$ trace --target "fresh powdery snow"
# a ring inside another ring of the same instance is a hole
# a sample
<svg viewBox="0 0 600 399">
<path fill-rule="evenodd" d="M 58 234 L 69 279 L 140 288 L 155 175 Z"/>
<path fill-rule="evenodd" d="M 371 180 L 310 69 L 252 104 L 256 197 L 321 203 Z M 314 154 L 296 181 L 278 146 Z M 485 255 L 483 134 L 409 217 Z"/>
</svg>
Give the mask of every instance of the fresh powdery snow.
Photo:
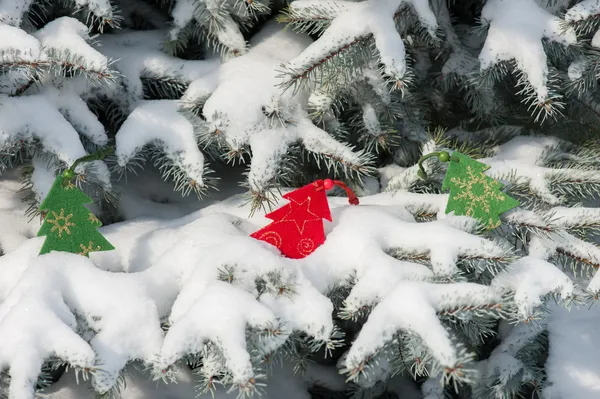
<svg viewBox="0 0 600 399">
<path fill-rule="evenodd" d="M 246 54 L 228 61 L 221 66 L 218 79 L 218 85 L 204 104 L 203 113 L 206 120 L 206 129 L 209 133 L 223 138 L 233 153 L 240 153 L 248 144 L 252 152 L 251 168 L 249 172 L 248 181 L 253 190 L 263 192 L 277 175 L 278 162 L 292 143 L 301 141 L 306 149 L 317 154 L 326 154 L 329 158 L 340 159 L 350 165 L 360 165 L 362 161 L 360 155 L 354 152 L 347 146 L 336 141 L 324 131 L 313 124 L 306 110 L 309 92 L 305 90 L 295 94 L 291 89 L 282 93 L 278 86 L 281 82 L 277 70 L 281 65 L 302 52 L 311 42 L 310 38 L 287 31 L 281 31 L 281 27 L 271 22 L 253 37 L 251 48 Z M 205 95 L 206 91 L 193 86 L 192 90 Z M 187 94 L 183 96 L 188 102 L 191 98 Z"/>
<path fill-rule="evenodd" d="M 499 274 L 489 286 L 471 283 L 435 283 L 434 279 L 447 277 L 456 271 L 455 260 L 461 257 L 497 258 L 510 254 L 503 244 L 470 234 L 474 226 L 472 219 L 443 214 L 447 196 L 409 193 L 402 190 L 361 197 L 361 206 L 349 206 L 345 197 L 330 197 L 334 222 L 325 222 L 327 241 L 306 259 L 284 259 L 272 246 L 248 236 L 269 221 L 260 212 L 249 218 L 250 209 L 238 195 L 174 219 L 148 216 L 103 227 L 99 230 L 117 247 L 113 251 L 91 253 L 89 258 L 57 252 L 37 257 L 43 238 L 30 238 L 39 225 L 39 220 L 27 221 L 9 215 L 16 193 L 3 180 L 2 217 L 20 227 L 21 239 L 0 234 L 0 243 L 7 253 L 0 258 L 0 363 L 11 369 L 10 393 L 19 399 L 33 398 L 33 382 L 44 359 L 55 353 L 80 369 L 97 367 L 90 384 L 101 392 L 113 387 L 126 363 L 142 360 L 153 372 L 126 374 L 125 399 L 149 397 L 152 376 L 181 376 L 182 385 L 173 387 L 172 398 L 185 397 L 190 391 L 190 373 L 174 364 L 187 354 L 207 350 L 206 368 L 226 366 L 234 383 L 243 388 L 257 376 L 252 369 L 247 344 L 265 354 L 282 345 L 292 331 L 301 331 L 319 341 L 328 341 L 334 332 L 331 301 L 325 295 L 332 286 L 356 280 L 342 310 L 351 314 L 366 306 L 374 309 L 339 367 L 354 371 L 388 341 L 398 328 L 421 338 L 438 366 L 451 369 L 464 359 L 436 314 L 472 306 L 495 306 L 505 293 L 512 293 L 517 301 L 520 318 L 527 319 L 549 293 L 569 299 L 576 289 L 570 278 L 542 258 L 524 257 Z M 312 376 L 291 378 L 286 365 L 276 370 L 266 393 L 272 399 L 282 397 L 281 389 L 288 389 L 286 397 L 307 398 L 306 381 L 316 381 Z M 505 370 L 513 375 L 522 367 L 509 346 L 500 348 L 482 367 L 492 373 Z M 54 399 L 87 398 L 73 383 L 71 371 L 58 384 L 48 389 Z M 386 250 L 397 247 L 414 254 L 430 254 L 433 268 L 394 259 Z M 408 209 L 420 205 L 443 219 L 417 224 Z M 248 326 L 280 331 L 275 335 L 245 342 Z M 563 389 L 577 382 L 551 373 L 564 365 L 549 363 L 551 382 L 560 380 L 555 389 Z M 376 378 L 385 378 L 390 371 L 383 357 L 373 372 Z M 234 279 L 229 283 L 219 279 L 222 266 L 233 266 Z M 338 376 L 319 373 L 325 384 L 342 389 Z M 203 344 L 211 340 L 224 356 L 219 360 Z M 295 292 L 290 296 L 280 294 L 278 284 L 292 284 Z M 581 219 L 579 212 L 557 209 L 574 223 Z M 265 278 L 267 291 L 258 296 L 255 279 Z M 76 324 L 90 329 L 85 339 L 74 332 Z M 551 363 L 554 334 L 560 334 L 560 328 L 550 329 Z M 520 154 L 518 141 L 507 146 L 513 154 Z M 433 398 L 436 390 L 429 385 L 422 391 Z M 218 389 L 217 397 L 228 398 L 232 395 Z M 165 334 L 160 322 L 168 321 L 170 327 Z M 505 338 L 520 336 L 516 329 Z M 160 396 L 166 387 L 162 386 L 155 391 Z M 555 339 L 575 339 L 569 334 Z M 275 272 L 279 282 L 268 279 Z"/>
<path fill-rule="evenodd" d="M 359 38 L 365 39 L 372 34 L 375 41 L 381 60 L 385 67 L 386 74 L 399 80 L 403 78 L 406 72 L 405 47 L 401 37 L 396 30 L 393 16 L 403 3 L 407 3 L 413 6 L 419 17 L 420 22 L 427 28 L 431 35 L 435 35 L 437 24 L 435 16 L 429 7 L 428 0 L 369 0 L 361 2 L 325 2 L 321 4 L 312 0 L 296 0 L 290 6 L 294 13 L 300 15 L 314 13 L 313 7 L 328 8 L 328 17 L 333 19 L 331 24 L 321 37 L 287 65 L 292 71 L 302 71 L 328 57 L 331 50 L 349 46 Z"/>
<path fill-rule="evenodd" d="M 118 164 L 123 168 L 147 145 L 152 145 L 162 150 L 167 158 L 171 160 L 174 166 L 184 171 L 189 179 L 196 181 L 198 185 L 203 185 L 204 156 L 198 148 L 194 126 L 179 111 L 178 101 L 172 100 L 147 100 L 139 103 L 120 128 L 116 136 L 116 154 Z"/>
<path fill-rule="evenodd" d="M 217 57 L 211 56 L 204 60 L 184 60 L 168 55 L 162 48 L 166 32 L 158 30 L 150 31 L 128 31 L 124 30 L 117 33 L 102 35 L 99 45 L 99 50 L 113 61 L 112 67 L 120 72 L 120 78 L 126 90 L 127 98 L 120 98 L 123 94 L 121 86 L 114 86 L 107 88 L 117 101 L 123 101 L 132 107 L 143 98 L 143 89 L 142 78 L 157 77 L 167 77 L 189 83 L 209 73 L 219 66 L 220 62 Z"/>
<path fill-rule="evenodd" d="M 551 14 L 538 5 L 535 0 L 489 0 L 484 7 L 482 13 L 482 20 L 490 24 L 485 44 L 479 56 L 482 69 L 486 69 L 502 61 L 515 61 L 519 69 L 524 73 L 527 80 L 534 90 L 538 103 L 545 103 L 549 98 L 549 93 L 547 88 L 548 76 L 547 58 L 542 43 L 543 38 L 565 44 L 574 44 L 576 40 L 575 33 L 572 28 L 563 28 L 559 18 Z"/>
<path fill-rule="evenodd" d="M 548 323 L 550 349 L 546 367 L 548 378 L 552 383 L 543 391 L 544 399 L 562 399 L 566 398 L 587 399 L 595 399 L 600 397 L 600 376 L 598 364 L 600 357 L 600 347 L 597 343 L 596 333 L 600 328 L 600 308 L 585 306 L 570 310 L 557 306 L 551 306 L 552 311 Z"/>
</svg>

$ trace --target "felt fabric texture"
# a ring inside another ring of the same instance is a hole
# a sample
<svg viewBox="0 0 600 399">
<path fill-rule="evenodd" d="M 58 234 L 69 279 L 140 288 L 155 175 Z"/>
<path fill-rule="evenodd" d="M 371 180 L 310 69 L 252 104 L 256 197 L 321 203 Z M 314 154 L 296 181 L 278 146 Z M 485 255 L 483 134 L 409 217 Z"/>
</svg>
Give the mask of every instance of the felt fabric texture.
<svg viewBox="0 0 600 399">
<path fill-rule="evenodd" d="M 501 191 L 504 185 L 498 181 L 491 178 L 484 173 L 489 167 L 488 165 L 478 162 L 463 154 L 453 152 L 442 187 L 443 190 L 451 190 L 445 213 L 453 212 L 457 215 L 465 215 L 478 219 L 486 229 L 492 229 L 501 225 L 499 215 L 518 206 L 519 202 Z"/>
<path fill-rule="evenodd" d="M 325 242 L 324 228 L 322 219 L 332 220 L 325 190 L 322 179 L 283 195 L 283 197 L 291 202 L 265 216 L 274 221 L 250 236 L 276 246 L 286 257 L 294 259 L 304 258 Z"/>
<path fill-rule="evenodd" d="M 79 254 L 87 257 L 90 252 L 111 250 L 115 248 L 96 230 L 103 224 L 83 205 L 93 201 L 89 197 L 61 175 L 56 178 L 50 191 L 40 206 L 40 210 L 45 213 L 44 221 L 37 236 L 46 236 L 40 255 L 54 251 L 60 251 Z"/>
</svg>

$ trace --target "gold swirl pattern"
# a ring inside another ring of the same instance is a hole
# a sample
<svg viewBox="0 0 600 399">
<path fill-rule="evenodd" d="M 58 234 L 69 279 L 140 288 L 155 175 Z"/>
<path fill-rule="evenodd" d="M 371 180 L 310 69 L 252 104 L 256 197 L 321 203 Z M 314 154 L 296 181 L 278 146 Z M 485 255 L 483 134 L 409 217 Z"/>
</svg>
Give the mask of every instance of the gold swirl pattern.
<svg viewBox="0 0 600 399">
<path fill-rule="evenodd" d="M 303 256 L 307 256 L 315 250 L 315 244 L 313 240 L 308 238 L 304 238 L 299 241 L 297 245 L 297 249 L 299 253 Z"/>
<path fill-rule="evenodd" d="M 275 247 L 280 248 L 282 243 L 282 239 L 280 235 L 280 234 L 277 233 L 272 231 L 267 231 L 259 237 L 259 239 L 268 243 L 275 246 Z"/>
</svg>

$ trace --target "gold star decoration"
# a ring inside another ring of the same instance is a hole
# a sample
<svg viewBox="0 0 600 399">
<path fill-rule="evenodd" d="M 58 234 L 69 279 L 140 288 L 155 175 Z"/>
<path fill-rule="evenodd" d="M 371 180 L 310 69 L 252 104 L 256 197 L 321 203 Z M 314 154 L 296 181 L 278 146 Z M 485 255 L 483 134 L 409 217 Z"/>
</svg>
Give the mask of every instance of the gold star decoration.
<svg viewBox="0 0 600 399">
<path fill-rule="evenodd" d="M 65 232 L 69 235 L 71 234 L 70 227 L 75 226 L 75 223 L 70 222 L 69 218 L 73 217 L 73 213 L 66 216 L 64 214 L 64 209 L 61 209 L 59 215 L 55 211 L 51 211 L 52 215 L 55 218 L 53 219 L 46 217 L 46 222 L 52 224 L 51 232 L 58 230 L 58 236 L 62 239 L 62 233 Z"/>
<path fill-rule="evenodd" d="M 92 241 L 90 241 L 87 247 L 82 244 L 80 244 L 80 247 L 82 251 L 77 253 L 77 254 L 85 256 L 86 256 L 91 252 L 98 251 L 102 250 L 100 246 L 96 246 L 94 249 L 93 245 L 94 245 Z"/>
<path fill-rule="evenodd" d="M 279 221 L 283 222 L 286 221 L 295 223 L 296 226 L 300 234 L 303 234 L 304 229 L 307 222 L 314 221 L 320 221 L 321 219 L 318 215 L 314 213 L 310 210 L 311 202 L 311 197 L 300 203 L 295 201 L 292 198 L 290 201 L 289 212 Z"/>
</svg>

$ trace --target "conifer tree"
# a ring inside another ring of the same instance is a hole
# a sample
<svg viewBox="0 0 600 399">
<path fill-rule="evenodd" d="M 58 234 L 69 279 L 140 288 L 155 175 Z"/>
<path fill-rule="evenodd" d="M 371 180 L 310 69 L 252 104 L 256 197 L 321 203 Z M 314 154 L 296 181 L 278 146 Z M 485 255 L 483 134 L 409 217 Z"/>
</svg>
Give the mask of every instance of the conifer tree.
<svg viewBox="0 0 600 399">
<path fill-rule="evenodd" d="M 44 370 L 70 366 L 61 388 L 73 389 L 80 373 L 97 395 L 126 397 L 133 375 L 168 383 L 187 379 L 197 386 L 182 396 L 204 398 L 236 388 L 242 396 L 287 397 L 355 398 L 402 397 L 488 399 L 526 396 L 558 399 L 599 397 L 597 389 L 573 376 L 599 374 L 597 348 L 579 338 L 597 329 L 600 292 L 600 212 L 596 202 L 600 188 L 599 2 L 594 0 L 271 0 L 92 0 L 58 1 L 0 0 L 0 367 L 0 397 L 33 399 L 40 388 L 58 389 Z M 360 197 L 360 206 L 350 206 L 334 192 L 328 199 L 332 215 L 316 250 L 302 259 L 290 259 L 250 235 L 267 225 L 263 216 L 283 205 L 286 191 L 326 178 L 344 180 Z M 52 185 L 59 173 L 78 159 L 114 144 L 114 156 L 84 167 L 78 177 L 82 193 Z M 517 208 L 496 207 L 499 219 L 483 220 L 459 196 L 476 181 L 489 183 L 489 195 L 477 197 L 490 208 L 512 197 L 520 203 Z M 430 161 L 422 163 L 428 178 L 419 178 L 419 158 L 443 151 L 467 155 L 474 176 L 453 181 L 452 165 Z M 74 235 L 91 214 L 85 204 L 111 226 L 85 225 L 90 238 L 55 242 Z M 45 213 L 43 248 L 35 239 L 39 212 Z M 148 391 L 167 398 L 172 384 Z M 75 255 L 100 247 L 93 257 Z M 446 209 L 473 216 L 448 215 Z M 68 207 L 60 201 L 73 195 Z"/>
</svg>

